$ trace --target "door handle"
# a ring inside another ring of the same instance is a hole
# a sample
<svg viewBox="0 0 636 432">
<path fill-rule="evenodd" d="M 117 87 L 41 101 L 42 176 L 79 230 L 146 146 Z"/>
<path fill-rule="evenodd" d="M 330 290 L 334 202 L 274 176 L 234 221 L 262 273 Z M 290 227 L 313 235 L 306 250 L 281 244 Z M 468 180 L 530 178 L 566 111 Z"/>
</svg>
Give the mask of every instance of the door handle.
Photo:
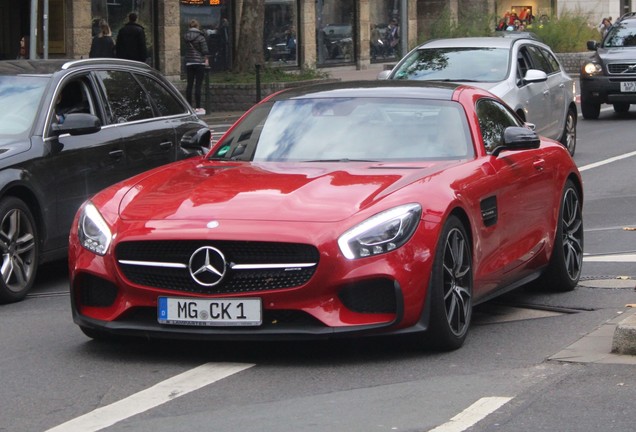
<svg viewBox="0 0 636 432">
<path fill-rule="evenodd" d="M 121 159 L 124 155 L 124 151 L 122 150 L 114 150 L 109 152 L 109 156 L 114 159 Z"/>
<path fill-rule="evenodd" d="M 160 143 L 160 148 L 163 150 L 169 149 L 173 147 L 173 143 L 170 141 L 166 141 L 168 142 L 164 142 Z"/>
<path fill-rule="evenodd" d="M 533 164 L 534 167 L 537 171 L 542 172 L 545 168 L 545 160 L 541 159 L 534 161 Z"/>
</svg>

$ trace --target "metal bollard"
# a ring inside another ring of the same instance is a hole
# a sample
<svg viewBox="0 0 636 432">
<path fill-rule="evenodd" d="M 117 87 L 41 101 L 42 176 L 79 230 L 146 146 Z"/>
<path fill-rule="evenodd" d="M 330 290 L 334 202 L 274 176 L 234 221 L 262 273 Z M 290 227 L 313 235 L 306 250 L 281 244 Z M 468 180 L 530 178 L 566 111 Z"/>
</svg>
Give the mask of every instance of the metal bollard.
<svg viewBox="0 0 636 432">
<path fill-rule="evenodd" d="M 256 103 L 260 102 L 261 100 L 261 90 L 260 73 L 261 65 L 257 64 L 256 66 L 255 64 L 256 72 Z"/>
</svg>

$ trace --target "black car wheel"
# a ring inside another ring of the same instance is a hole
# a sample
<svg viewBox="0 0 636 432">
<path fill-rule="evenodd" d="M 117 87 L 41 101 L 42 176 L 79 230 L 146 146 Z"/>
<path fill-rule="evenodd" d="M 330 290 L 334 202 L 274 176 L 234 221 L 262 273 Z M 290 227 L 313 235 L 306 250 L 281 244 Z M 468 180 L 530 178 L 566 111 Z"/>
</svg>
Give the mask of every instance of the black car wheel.
<svg viewBox="0 0 636 432">
<path fill-rule="evenodd" d="M 583 230 L 582 207 L 579 192 L 572 181 L 568 181 L 563 191 L 555 240 L 553 252 L 549 265 L 541 279 L 541 285 L 553 291 L 572 291 L 576 286 L 580 277 L 583 259 Z"/>
<path fill-rule="evenodd" d="M 564 127 L 563 134 L 560 141 L 565 147 L 572 156 L 574 155 L 576 147 L 576 132 L 577 116 L 575 108 L 570 108 L 567 114 Z"/>
<path fill-rule="evenodd" d="M 446 350 L 457 349 L 463 345 L 469 329 L 472 313 L 472 301 L 473 279 L 472 257 L 470 243 L 464 226 L 457 217 L 451 215 L 444 228 L 437 249 L 432 271 L 430 287 L 431 291 L 431 307 L 430 336 L 435 348 Z"/>
<path fill-rule="evenodd" d="M 14 197 L 9 197 L 0 201 L 0 250 L 2 254 L 0 271 L 2 276 L 0 283 L 0 302 L 5 303 L 18 301 L 24 298 L 33 285 L 37 269 L 39 251 L 36 226 L 31 212 L 24 202 Z"/>
<path fill-rule="evenodd" d="M 582 99 L 581 102 L 581 111 L 584 119 L 598 119 L 600 112 L 600 104 L 596 103 L 591 103 L 586 101 Z"/>
<path fill-rule="evenodd" d="M 622 114 L 628 112 L 630 108 L 630 104 L 628 103 L 614 103 L 613 106 L 615 112 L 618 113 Z"/>
</svg>

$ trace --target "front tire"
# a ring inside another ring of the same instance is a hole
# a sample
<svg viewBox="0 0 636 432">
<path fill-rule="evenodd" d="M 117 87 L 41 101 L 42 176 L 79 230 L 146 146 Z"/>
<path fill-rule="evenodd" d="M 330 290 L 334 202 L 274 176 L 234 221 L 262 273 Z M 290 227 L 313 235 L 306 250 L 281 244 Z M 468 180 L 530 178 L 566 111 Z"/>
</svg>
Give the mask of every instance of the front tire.
<svg viewBox="0 0 636 432">
<path fill-rule="evenodd" d="M 473 271 L 472 256 L 469 238 L 462 222 L 455 216 L 451 216 L 445 225 L 437 247 L 429 288 L 431 292 L 431 314 L 429 330 L 429 335 L 435 348 L 443 350 L 453 350 L 462 346 L 468 333 L 472 314 Z"/>
<path fill-rule="evenodd" d="M 581 108 L 582 114 L 584 119 L 598 119 L 600 112 L 600 104 L 596 103 L 591 103 L 586 101 L 582 99 L 581 102 Z"/>
<path fill-rule="evenodd" d="M 28 206 L 18 198 L 9 197 L 0 200 L 0 251 L 1 255 L 0 262 L 0 303 L 16 302 L 22 300 L 32 288 L 36 275 L 39 256 L 39 246 L 38 235 L 34 218 Z"/>
<path fill-rule="evenodd" d="M 571 107 L 568 111 L 565 121 L 563 133 L 560 141 L 572 156 L 574 155 L 576 147 L 576 133 L 577 117 L 576 110 Z"/>
<path fill-rule="evenodd" d="M 580 278 L 583 259 L 583 232 L 582 205 L 579 192 L 572 181 L 568 180 L 562 194 L 559 216 L 553 250 L 549 265 L 541 278 L 541 285 L 552 291 L 563 292 L 574 290 Z"/>
<path fill-rule="evenodd" d="M 630 108 L 630 104 L 628 103 L 614 103 L 613 106 L 615 113 L 622 114 L 626 113 L 628 112 Z"/>
</svg>

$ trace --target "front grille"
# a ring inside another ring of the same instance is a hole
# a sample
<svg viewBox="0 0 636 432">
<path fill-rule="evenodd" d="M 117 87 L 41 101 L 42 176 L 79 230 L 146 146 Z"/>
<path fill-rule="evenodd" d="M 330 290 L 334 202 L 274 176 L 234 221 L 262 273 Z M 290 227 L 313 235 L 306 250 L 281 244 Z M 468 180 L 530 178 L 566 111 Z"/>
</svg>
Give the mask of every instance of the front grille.
<svg viewBox="0 0 636 432">
<path fill-rule="evenodd" d="M 636 63 L 613 63 L 607 65 L 608 71 L 611 74 L 636 74 Z"/>
<path fill-rule="evenodd" d="M 120 243 L 116 249 L 116 256 L 122 273 L 133 283 L 146 286 L 186 292 L 212 294 L 260 292 L 259 291 L 297 287 L 307 282 L 314 274 L 318 261 L 319 253 L 313 245 L 271 242 L 224 241 L 140 241 Z M 226 274 L 220 282 L 212 287 L 198 284 L 191 275 L 188 265 L 192 254 L 202 246 L 211 246 L 222 252 L 226 261 Z"/>
</svg>

